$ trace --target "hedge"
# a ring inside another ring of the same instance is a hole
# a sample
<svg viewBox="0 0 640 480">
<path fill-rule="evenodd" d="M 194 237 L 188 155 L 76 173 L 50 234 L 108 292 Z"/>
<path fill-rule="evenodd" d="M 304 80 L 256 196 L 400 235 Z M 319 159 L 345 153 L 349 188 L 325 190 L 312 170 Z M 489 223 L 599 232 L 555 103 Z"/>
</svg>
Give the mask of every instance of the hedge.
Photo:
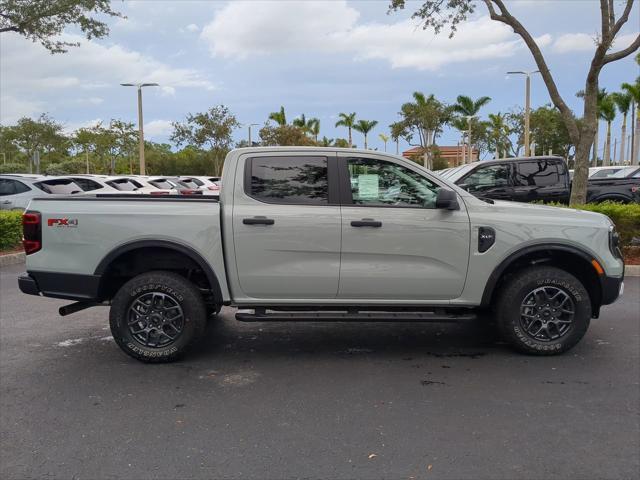
<svg viewBox="0 0 640 480">
<path fill-rule="evenodd" d="M 624 204 L 610 201 L 606 201 L 601 203 L 593 203 L 581 205 L 573 205 L 569 207 L 572 208 L 600 213 L 608 216 L 615 224 L 620 237 L 622 247 L 631 246 L 633 238 L 637 238 L 636 242 L 640 240 L 640 204 L 635 203 L 629 204 Z M 565 205 L 557 204 L 553 206 L 567 207 Z"/>
<path fill-rule="evenodd" d="M 7 250 L 16 248 L 20 245 L 22 237 L 22 211 L 0 211 L 0 250 Z"/>
</svg>

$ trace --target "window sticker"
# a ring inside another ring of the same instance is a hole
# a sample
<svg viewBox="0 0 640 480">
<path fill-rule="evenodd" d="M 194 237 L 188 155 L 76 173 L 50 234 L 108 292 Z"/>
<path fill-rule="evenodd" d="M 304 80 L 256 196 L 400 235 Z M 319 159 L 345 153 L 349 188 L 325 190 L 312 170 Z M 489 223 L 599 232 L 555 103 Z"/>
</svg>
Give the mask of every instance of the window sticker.
<svg viewBox="0 0 640 480">
<path fill-rule="evenodd" d="M 379 176 L 374 174 L 363 174 L 358 176 L 358 197 L 361 199 L 377 199 L 379 195 Z"/>
</svg>

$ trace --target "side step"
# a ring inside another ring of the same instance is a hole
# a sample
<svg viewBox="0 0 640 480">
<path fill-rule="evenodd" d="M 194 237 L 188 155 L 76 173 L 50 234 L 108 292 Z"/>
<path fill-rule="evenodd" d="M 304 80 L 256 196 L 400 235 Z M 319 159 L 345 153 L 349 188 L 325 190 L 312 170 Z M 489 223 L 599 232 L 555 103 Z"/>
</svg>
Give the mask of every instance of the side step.
<svg viewBox="0 0 640 480">
<path fill-rule="evenodd" d="M 358 311 L 354 312 L 330 311 L 272 311 L 261 309 L 256 309 L 253 314 L 246 310 L 236 313 L 236 320 L 244 322 L 256 322 L 273 321 L 280 322 L 291 321 L 302 322 L 306 321 L 319 322 L 449 322 L 472 321 L 478 317 L 474 312 L 456 313 L 451 313 L 408 311 L 393 311 L 389 312 L 379 311 Z"/>
</svg>

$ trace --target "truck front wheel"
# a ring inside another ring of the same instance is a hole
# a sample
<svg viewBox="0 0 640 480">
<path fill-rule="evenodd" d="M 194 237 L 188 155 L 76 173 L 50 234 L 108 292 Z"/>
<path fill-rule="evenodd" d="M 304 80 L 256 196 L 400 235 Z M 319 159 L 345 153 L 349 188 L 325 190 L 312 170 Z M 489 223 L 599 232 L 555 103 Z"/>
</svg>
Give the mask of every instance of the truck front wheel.
<svg viewBox="0 0 640 480">
<path fill-rule="evenodd" d="M 498 298 L 497 311 L 498 326 L 504 339 L 521 352 L 539 355 L 551 355 L 563 353 L 577 344 L 587 331 L 591 316 L 591 303 L 588 293 L 583 285 L 576 277 L 561 269 L 545 266 L 535 266 L 519 271 L 503 284 L 503 290 Z"/>
<path fill-rule="evenodd" d="M 110 327 L 114 340 L 123 351 L 132 357 L 144 362 L 170 362 L 182 356 L 203 334 L 206 323 L 206 308 L 201 295 L 196 286 L 181 276 L 171 272 L 161 271 L 153 271 L 136 276 L 121 287 L 113 299 L 110 312 Z"/>
</svg>

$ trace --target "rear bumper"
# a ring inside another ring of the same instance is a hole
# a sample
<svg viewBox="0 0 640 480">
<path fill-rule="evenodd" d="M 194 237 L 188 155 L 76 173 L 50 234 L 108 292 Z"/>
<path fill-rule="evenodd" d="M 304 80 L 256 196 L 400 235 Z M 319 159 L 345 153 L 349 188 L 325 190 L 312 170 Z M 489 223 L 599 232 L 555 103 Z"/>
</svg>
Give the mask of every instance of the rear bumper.
<svg viewBox="0 0 640 480">
<path fill-rule="evenodd" d="M 101 277 L 100 275 L 85 275 L 65 273 L 34 271 L 29 271 L 19 276 L 18 283 L 20 289 L 23 293 L 31 295 L 40 295 L 49 297 L 81 301 L 98 301 L 98 295 Z"/>
</svg>

